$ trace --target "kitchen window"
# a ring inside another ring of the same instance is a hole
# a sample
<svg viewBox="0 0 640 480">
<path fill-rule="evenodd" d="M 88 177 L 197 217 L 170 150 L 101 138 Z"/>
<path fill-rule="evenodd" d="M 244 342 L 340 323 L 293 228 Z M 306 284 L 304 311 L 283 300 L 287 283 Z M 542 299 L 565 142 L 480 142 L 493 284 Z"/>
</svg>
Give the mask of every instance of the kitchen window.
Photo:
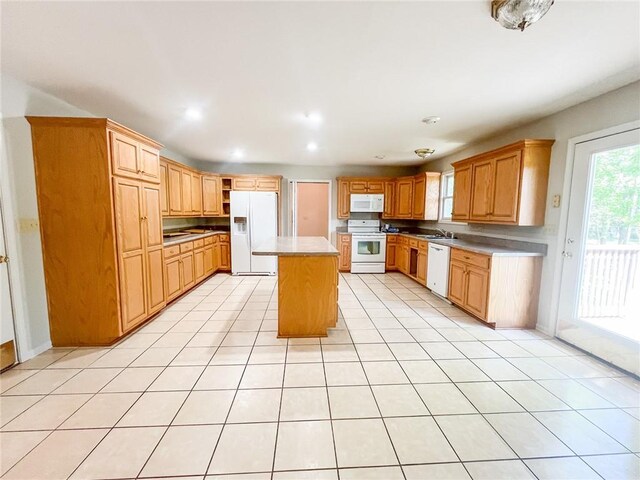
<svg viewBox="0 0 640 480">
<path fill-rule="evenodd" d="M 441 179 L 441 191 L 440 214 L 440 221 L 446 221 L 451 222 L 452 220 L 453 196 L 454 182 L 454 171 L 450 171 L 442 174 Z"/>
</svg>

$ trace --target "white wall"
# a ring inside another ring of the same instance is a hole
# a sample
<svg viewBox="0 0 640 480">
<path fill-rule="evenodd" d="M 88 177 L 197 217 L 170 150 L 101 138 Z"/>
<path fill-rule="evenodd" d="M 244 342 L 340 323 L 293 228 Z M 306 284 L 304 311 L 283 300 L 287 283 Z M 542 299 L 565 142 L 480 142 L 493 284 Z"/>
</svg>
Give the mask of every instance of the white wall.
<svg viewBox="0 0 640 480">
<path fill-rule="evenodd" d="M 28 115 L 85 117 L 94 115 L 71 105 L 57 98 L 29 86 L 11 77 L 4 75 L 0 79 L 2 134 L 0 138 L 0 185 L 6 225 L 7 246 L 15 307 L 17 342 L 22 361 L 50 347 L 50 340 L 40 233 L 39 229 L 33 157 L 30 126 L 24 117 Z M 162 154 L 188 164 L 193 163 L 188 159 L 168 150 L 163 150 Z"/>
<path fill-rule="evenodd" d="M 434 222 L 424 222 L 423 226 L 438 226 L 451 231 L 477 234 L 512 239 L 540 242 L 548 244 L 548 253 L 543 262 L 542 283 L 537 328 L 552 335 L 555 329 L 555 313 L 552 309 L 557 291 L 558 272 L 556 267 L 558 243 L 565 240 L 558 238 L 560 215 L 560 208 L 553 208 L 552 199 L 554 195 L 563 193 L 563 188 L 569 139 L 578 136 L 640 119 L 640 82 L 636 82 L 537 121 L 494 136 L 484 141 L 476 143 L 453 155 L 427 163 L 421 167 L 422 171 L 444 171 L 451 170 L 451 163 L 525 138 L 544 138 L 555 139 L 551 156 L 550 175 L 546 205 L 545 227 L 535 227 L 475 226 L 462 224 L 438 224 Z M 566 202 L 568 198 L 562 198 L 561 202 Z"/>
</svg>

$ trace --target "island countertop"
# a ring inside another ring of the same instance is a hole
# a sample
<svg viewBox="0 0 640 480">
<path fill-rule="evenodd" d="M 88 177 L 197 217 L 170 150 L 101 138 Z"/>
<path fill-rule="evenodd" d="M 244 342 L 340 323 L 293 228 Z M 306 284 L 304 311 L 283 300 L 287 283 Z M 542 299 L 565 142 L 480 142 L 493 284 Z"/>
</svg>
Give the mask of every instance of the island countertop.
<svg viewBox="0 0 640 480">
<path fill-rule="evenodd" d="M 257 246 L 257 248 L 253 249 L 252 254 L 266 256 L 339 256 L 338 250 L 324 237 L 300 237 L 280 236 L 271 239 Z"/>
</svg>

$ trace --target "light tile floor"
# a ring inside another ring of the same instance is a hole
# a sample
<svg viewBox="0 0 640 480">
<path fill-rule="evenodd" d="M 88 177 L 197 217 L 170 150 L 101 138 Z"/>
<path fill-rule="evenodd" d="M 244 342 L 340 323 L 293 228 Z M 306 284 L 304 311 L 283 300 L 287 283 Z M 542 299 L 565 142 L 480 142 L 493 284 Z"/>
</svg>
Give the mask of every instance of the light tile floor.
<svg viewBox="0 0 640 480">
<path fill-rule="evenodd" d="M 519 479 L 634 479 L 640 477 L 640 382 L 556 340 L 535 331 L 511 330 L 493 331 L 435 297 L 426 290 L 400 274 L 340 276 L 340 323 L 325 339 L 276 339 L 277 311 L 276 278 L 215 276 L 168 308 L 157 319 L 112 348 L 52 349 L 0 376 L 0 472 L 8 479 L 56 478 L 113 479 L 161 477 L 251 479 Z"/>
</svg>

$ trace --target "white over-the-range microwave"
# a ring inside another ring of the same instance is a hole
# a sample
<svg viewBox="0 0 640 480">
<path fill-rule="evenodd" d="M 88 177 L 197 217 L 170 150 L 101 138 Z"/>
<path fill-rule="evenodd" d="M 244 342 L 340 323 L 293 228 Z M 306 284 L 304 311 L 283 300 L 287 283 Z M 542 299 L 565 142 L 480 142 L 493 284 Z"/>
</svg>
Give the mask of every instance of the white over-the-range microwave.
<svg viewBox="0 0 640 480">
<path fill-rule="evenodd" d="M 351 194 L 350 199 L 350 212 L 383 212 L 384 206 L 384 194 Z"/>
</svg>

